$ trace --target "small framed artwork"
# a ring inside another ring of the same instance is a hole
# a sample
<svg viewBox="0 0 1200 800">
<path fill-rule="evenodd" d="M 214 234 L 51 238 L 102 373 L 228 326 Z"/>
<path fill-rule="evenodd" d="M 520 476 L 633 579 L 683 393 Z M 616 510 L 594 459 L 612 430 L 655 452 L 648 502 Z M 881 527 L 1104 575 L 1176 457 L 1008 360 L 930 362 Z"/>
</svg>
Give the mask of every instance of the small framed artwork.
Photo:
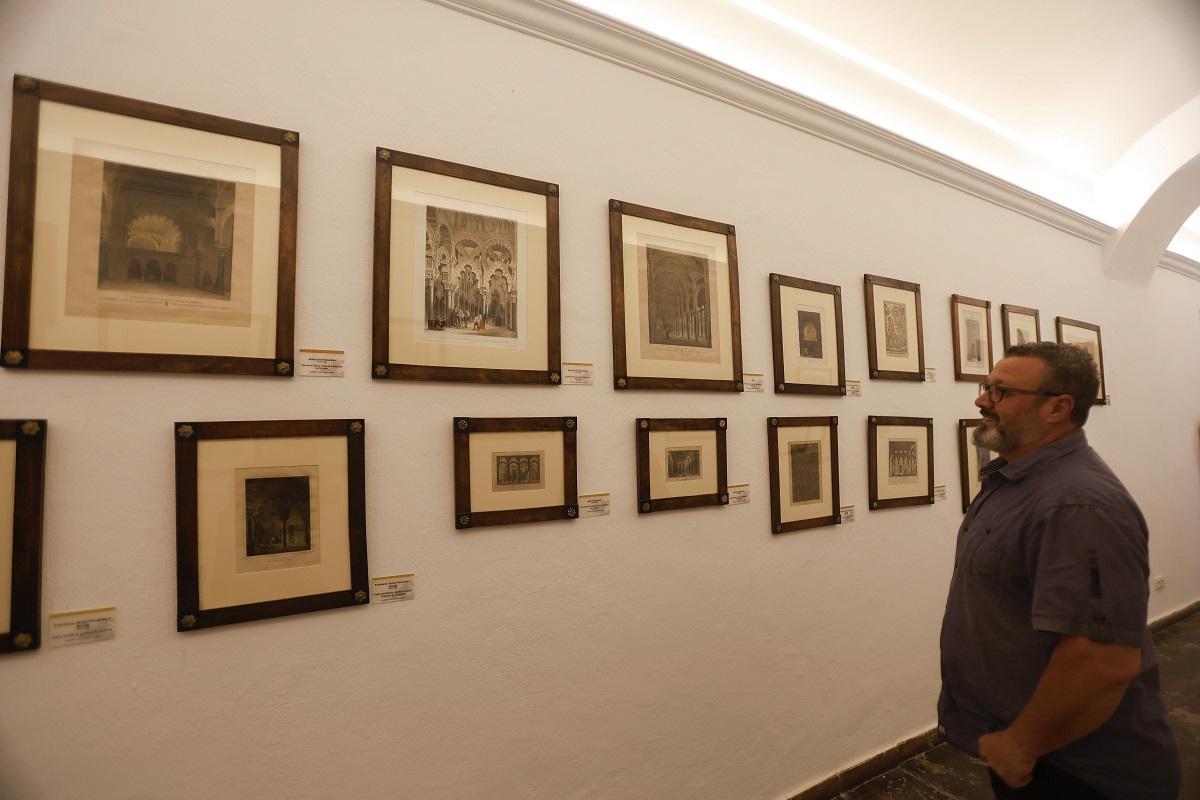
<svg viewBox="0 0 1200 800">
<path fill-rule="evenodd" d="M 475 382 L 502 384 L 560 385 L 559 200 L 556 184 L 377 147 L 376 156 L 372 350 L 373 378 Z"/>
<path fill-rule="evenodd" d="M 614 384 L 617 389 L 666 389 L 743 391 L 738 271 L 735 226 L 610 199 L 609 207 L 614 369 Z"/>
<path fill-rule="evenodd" d="M 990 461 L 999 455 L 996 452 L 974 442 L 973 435 L 980 428 L 982 420 L 979 417 L 960 419 L 958 425 L 959 429 L 958 444 L 962 493 L 962 506 L 964 514 L 981 489 L 980 470 Z"/>
<path fill-rule="evenodd" d="M 0 363 L 9 368 L 197 372 L 291 377 L 294 364 L 293 338 L 299 134 L 291 131 L 111 95 L 17 75 L 14 82 L 3 322 L 0 332 Z"/>
<path fill-rule="evenodd" d="M 920 288 L 919 284 L 867 274 L 864 278 L 869 374 L 872 379 L 923 381 L 925 368 Z"/>
<path fill-rule="evenodd" d="M 838 286 L 771 273 L 769 277 L 775 393 L 846 395 L 846 388 L 841 299 L 841 290 Z"/>
<path fill-rule="evenodd" d="M 642 514 L 666 510 L 728 504 L 727 452 L 726 445 L 727 420 L 723 418 L 639 418 L 636 422 L 638 512 Z"/>
<path fill-rule="evenodd" d="M 338 607 L 364 605 L 369 599 L 365 521 L 364 426 L 363 420 L 308 420 L 175 423 L 177 537 L 178 631 L 184 631 Z"/>
<path fill-rule="evenodd" d="M 931 418 L 873 416 L 868 418 L 868 460 L 869 506 L 871 510 L 930 504 L 934 502 L 933 422 Z"/>
<path fill-rule="evenodd" d="M 576 417 L 483 418 L 479 417 L 455 417 L 453 423 L 455 494 L 455 527 L 461 529 L 515 523 L 525 523 L 578 518 Z"/>
<path fill-rule="evenodd" d="M 837 417 L 768 417 L 768 445 L 771 498 L 772 530 L 773 534 L 841 523 L 840 507 Z"/>
<path fill-rule="evenodd" d="M 40 646 L 40 591 L 46 431 L 46 420 L 0 420 L 0 654 L 33 650 Z"/>
<path fill-rule="evenodd" d="M 954 294 L 951 298 L 951 309 L 954 357 L 955 361 L 955 380 L 976 382 L 985 379 L 990 373 L 993 365 L 992 356 L 991 302 Z"/>
<path fill-rule="evenodd" d="M 1099 375 L 1098 390 L 1095 405 L 1106 405 L 1107 396 L 1100 327 L 1094 324 L 1059 316 L 1055 321 L 1058 342 L 1080 347 L 1088 353 L 1096 364 Z"/>
<path fill-rule="evenodd" d="M 1038 309 L 1010 304 L 1001 304 L 1001 315 L 1003 346 L 1005 351 L 1011 346 L 1037 342 L 1041 340 L 1040 324 L 1040 313 Z"/>
</svg>

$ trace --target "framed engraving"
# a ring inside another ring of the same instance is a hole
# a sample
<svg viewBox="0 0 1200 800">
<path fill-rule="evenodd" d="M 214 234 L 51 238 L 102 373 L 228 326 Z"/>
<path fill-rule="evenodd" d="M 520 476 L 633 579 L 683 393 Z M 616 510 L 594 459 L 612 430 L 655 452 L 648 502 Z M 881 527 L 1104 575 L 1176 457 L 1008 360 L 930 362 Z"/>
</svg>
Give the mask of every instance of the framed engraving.
<svg viewBox="0 0 1200 800">
<path fill-rule="evenodd" d="M 964 515 L 982 487 L 979 475 L 981 469 L 990 461 L 998 456 L 996 452 L 974 442 L 973 437 L 976 430 L 980 427 L 982 420 L 977 417 L 959 420 L 958 447 L 962 493 L 962 506 Z"/>
<path fill-rule="evenodd" d="M 838 286 L 771 273 L 769 277 L 775 393 L 846 395 L 846 387 L 841 298 L 841 290 Z"/>
<path fill-rule="evenodd" d="M 869 505 L 871 510 L 930 504 L 934 502 L 933 424 L 931 418 L 873 416 L 868 418 L 868 461 Z"/>
<path fill-rule="evenodd" d="M 868 274 L 864 275 L 869 373 L 872 379 L 923 381 L 925 368 L 920 288 L 918 284 Z"/>
<path fill-rule="evenodd" d="M 609 207 L 614 369 L 614 384 L 617 389 L 678 389 L 743 391 L 739 295 L 735 233 L 734 226 L 610 199 Z"/>
<path fill-rule="evenodd" d="M 951 312 L 956 381 L 968 381 L 977 382 L 986 378 L 990 373 L 993 366 L 992 353 L 991 302 L 954 294 L 951 298 Z"/>
<path fill-rule="evenodd" d="M 365 520 L 364 424 L 362 420 L 318 420 L 175 423 L 178 605 L 177 630 L 184 631 L 331 608 L 366 604 L 369 600 Z"/>
<path fill-rule="evenodd" d="M 1040 314 L 1038 309 L 1009 304 L 1001 304 L 1001 315 L 1003 346 L 1004 350 L 1016 345 L 1041 341 L 1040 322 Z"/>
<path fill-rule="evenodd" d="M 1100 377 L 1095 405 L 1106 405 L 1107 396 L 1100 327 L 1094 324 L 1071 319 L 1059 316 L 1055 319 L 1057 342 L 1074 345 L 1087 351 L 1097 366 Z"/>
<path fill-rule="evenodd" d="M 294 368 L 293 333 L 299 135 L 295 132 L 144 102 L 17 75 L 15 79 L 3 315 L 0 331 L 0 363 L 9 368 L 198 372 L 291 377 Z"/>
<path fill-rule="evenodd" d="M 667 510 L 729 504 L 728 486 L 726 437 L 727 422 L 725 418 L 640 418 L 635 421 L 638 512 L 643 514 Z"/>
<path fill-rule="evenodd" d="M 378 147 L 376 153 L 372 376 L 377 378 L 560 386 L 559 223 L 558 187 L 554 184 Z"/>
<path fill-rule="evenodd" d="M 0 420 L 0 654 L 35 650 L 41 645 L 40 591 L 45 461 L 47 424 L 45 420 Z"/>
<path fill-rule="evenodd" d="M 837 416 L 825 417 L 770 417 L 767 421 L 772 527 L 773 534 L 841 523 L 838 455 Z"/>
<path fill-rule="evenodd" d="M 505 418 L 456 417 L 453 421 L 455 499 L 455 527 L 461 529 L 515 523 L 578 519 L 579 514 L 577 484 L 577 437 L 578 421 L 576 417 L 539 417 Z"/>
</svg>

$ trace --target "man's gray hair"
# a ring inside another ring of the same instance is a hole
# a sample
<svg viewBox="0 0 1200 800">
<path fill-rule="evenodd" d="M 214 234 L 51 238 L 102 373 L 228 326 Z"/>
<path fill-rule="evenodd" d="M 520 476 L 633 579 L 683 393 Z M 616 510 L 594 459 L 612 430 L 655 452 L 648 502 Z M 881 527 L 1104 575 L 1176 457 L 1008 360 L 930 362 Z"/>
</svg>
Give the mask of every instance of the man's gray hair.
<svg viewBox="0 0 1200 800">
<path fill-rule="evenodd" d="M 1005 352 L 1005 357 L 1030 357 L 1039 359 L 1046 363 L 1047 367 L 1039 390 L 1072 395 L 1074 406 L 1071 416 L 1077 426 L 1083 427 L 1087 421 L 1091 407 L 1095 403 L 1100 383 L 1097 365 L 1089 353 L 1080 346 L 1047 342 L 1035 342 L 1011 346 Z"/>
</svg>

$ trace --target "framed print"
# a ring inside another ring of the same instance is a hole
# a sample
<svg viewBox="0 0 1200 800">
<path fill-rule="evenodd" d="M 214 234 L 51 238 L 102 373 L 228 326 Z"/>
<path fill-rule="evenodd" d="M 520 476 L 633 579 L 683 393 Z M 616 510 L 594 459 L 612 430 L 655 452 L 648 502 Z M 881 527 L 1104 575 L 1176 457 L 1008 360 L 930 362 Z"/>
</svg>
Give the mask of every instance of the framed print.
<svg viewBox="0 0 1200 800">
<path fill-rule="evenodd" d="M 456 417 L 453 421 L 455 503 L 455 527 L 459 529 L 505 524 L 578 518 L 577 468 L 577 417 L 484 418 L 480 417 Z"/>
<path fill-rule="evenodd" d="M 954 294 L 951 298 L 951 312 L 956 381 L 970 381 L 975 382 L 985 379 L 990 373 L 993 366 L 992 355 L 991 302 Z"/>
<path fill-rule="evenodd" d="M 308 420 L 175 423 L 177 515 L 177 630 L 184 631 L 331 608 L 369 603 L 365 525 L 364 422 L 360 420 Z"/>
<path fill-rule="evenodd" d="M 0 334 L 0 363 L 9 368 L 198 372 L 291 377 L 294 368 L 293 335 L 299 134 L 293 132 L 19 76 L 14 77 L 13 113 L 3 318 Z"/>
<path fill-rule="evenodd" d="M 46 420 L 0 420 L 0 654 L 33 650 L 40 646 L 40 592 L 46 432 Z"/>
<path fill-rule="evenodd" d="M 864 275 L 869 375 L 873 379 L 924 381 L 924 365 L 922 316 L 919 284 L 867 274 Z"/>
<path fill-rule="evenodd" d="M 838 417 L 768 417 L 768 458 L 771 493 L 772 530 L 773 534 L 841 523 L 840 505 L 837 426 Z"/>
<path fill-rule="evenodd" d="M 990 461 L 998 456 L 996 452 L 973 442 L 973 434 L 980 427 L 982 420 L 977 417 L 959 420 L 958 447 L 962 493 L 962 506 L 964 514 L 982 487 L 979 476 L 981 469 Z"/>
<path fill-rule="evenodd" d="M 378 378 L 560 386 L 559 206 L 558 185 L 378 147 L 376 153 L 372 376 Z"/>
<path fill-rule="evenodd" d="M 1106 405 L 1107 396 L 1100 327 L 1098 325 L 1071 319 L 1059 316 L 1055 319 L 1057 339 L 1059 343 L 1071 344 L 1083 349 L 1091 356 L 1097 367 L 1099 375 L 1098 393 L 1095 401 L 1095 405 Z"/>
<path fill-rule="evenodd" d="M 1040 324 L 1040 314 L 1038 309 L 1009 304 L 1001 304 L 1001 315 L 1003 346 L 1004 350 L 1016 345 L 1041 341 Z"/>
<path fill-rule="evenodd" d="M 775 393 L 782 393 L 846 395 L 846 388 L 841 299 L 841 290 L 838 286 L 771 273 L 769 277 Z"/>
<path fill-rule="evenodd" d="M 666 510 L 728 504 L 727 453 L 726 442 L 727 420 L 723 418 L 639 418 L 636 422 L 638 512 L 642 514 Z"/>
<path fill-rule="evenodd" d="M 934 503 L 933 420 L 928 418 L 883 416 L 868 417 L 868 460 L 869 506 L 872 510 Z"/>
<path fill-rule="evenodd" d="M 738 272 L 734 226 L 610 199 L 609 209 L 614 369 L 614 384 L 617 389 L 678 389 L 743 391 Z"/>
</svg>

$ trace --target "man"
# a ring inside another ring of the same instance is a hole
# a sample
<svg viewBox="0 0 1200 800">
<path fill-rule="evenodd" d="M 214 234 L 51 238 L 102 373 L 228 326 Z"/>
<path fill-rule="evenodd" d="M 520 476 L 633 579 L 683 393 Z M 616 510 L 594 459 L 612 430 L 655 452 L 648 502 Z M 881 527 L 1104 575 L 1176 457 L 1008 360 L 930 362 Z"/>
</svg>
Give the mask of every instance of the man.
<svg viewBox="0 0 1200 800">
<path fill-rule="evenodd" d="M 1157 661 L 1147 627 L 1148 532 L 1144 518 L 1125 488 L 1089 444 L 1082 429 L 1099 388 L 1095 363 L 1084 350 L 1069 345 L 1030 343 L 1011 347 L 983 384 L 976 404 L 983 418 L 973 441 L 1001 454 L 981 470 L 982 487 L 961 525 L 941 637 L 943 687 L 938 707 L 940 727 L 950 741 L 987 761 L 997 798 L 1177 800 L 1180 777 L 1179 755 L 1160 697 Z"/>
</svg>

